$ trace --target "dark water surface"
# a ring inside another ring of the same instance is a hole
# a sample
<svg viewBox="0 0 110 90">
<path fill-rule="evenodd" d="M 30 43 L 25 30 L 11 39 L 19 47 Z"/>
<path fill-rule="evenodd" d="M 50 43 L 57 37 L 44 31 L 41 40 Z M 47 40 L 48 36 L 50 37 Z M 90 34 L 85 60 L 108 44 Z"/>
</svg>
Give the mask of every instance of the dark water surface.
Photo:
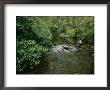
<svg viewBox="0 0 110 90">
<path fill-rule="evenodd" d="M 92 55 L 90 49 L 86 48 L 88 47 L 80 47 L 74 46 L 76 45 L 72 42 L 74 41 L 63 39 L 61 40 L 60 38 L 58 43 L 57 41 L 57 44 L 53 46 L 52 47 L 50 51 L 51 51 L 48 55 L 46 60 L 48 63 L 48 65 L 42 73 L 47 74 L 94 74 L 94 57 L 92 52 Z M 72 47 L 73 48 L 68 48 L 68 47 Z M 66 44 L 66 49 L 65 47 Z"/>
<path fill-rule="evenodd" d="M 92 49 L 92 53 L 91 54 L 91 49 L 86 46 L 83 45 L 77 46 L 76 42 L 71 40 L 72 39 L 66 38 L 67 39 L 61 38 L 57 39 L 55 42 L 55 39 L 53 45 L 50 49 L 49 54 L 48 52 L 46 57 L 44 57 L 44 58 L 39 65 L 40 66 L 38 66 L 32 70 L 26 72 L 24 73 L 31 74 L 29 73 L 34 74 L 94 74 L 94 48 L 93 50 L 94 46 Z"/>
</svg>

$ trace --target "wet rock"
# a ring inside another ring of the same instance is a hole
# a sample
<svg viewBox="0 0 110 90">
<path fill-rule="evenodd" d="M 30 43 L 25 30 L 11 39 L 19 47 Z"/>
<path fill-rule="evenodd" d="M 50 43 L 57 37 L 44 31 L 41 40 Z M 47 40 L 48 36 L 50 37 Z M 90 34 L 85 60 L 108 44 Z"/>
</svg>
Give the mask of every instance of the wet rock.
<svg viewBox="0 0 110 90">
<path fill-rule="evenodd" d="M 55 45 L 57 46 L 52 46 L 52 52 L 56 53 L 67 52 L 73 52 L 77 51 L 77 48 L 73 45 Z"/>
<path fill-rule="evenodd" d="M 63 46 L 64 49 L 69 49 L 69 46 Z"/>
</svg>

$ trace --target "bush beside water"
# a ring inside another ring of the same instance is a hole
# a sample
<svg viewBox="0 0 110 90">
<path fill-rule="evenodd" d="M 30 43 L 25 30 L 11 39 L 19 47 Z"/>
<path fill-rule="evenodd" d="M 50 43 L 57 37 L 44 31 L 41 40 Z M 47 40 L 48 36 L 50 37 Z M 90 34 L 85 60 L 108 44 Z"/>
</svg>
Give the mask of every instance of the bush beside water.
<svg viewBox="0 0 110 90">
<path fill-rule="evenodd" d="M 92 16 L 17 16 L 16 19 L 16 73 L 38 73 L 43 73 L 43 70 L 40 69 L 48 69 L 48 64 L 49 64 L 48 60 L 46 61 L 47 58 L 50 51 L 52 47 L 52 45 L 68 44 L 75 45 L 79 50 L 80 52 L 80 49 L 85 49 L 89 52 L 88 53 L 90 56 L 94 54 L 94 17 Z M 84 63 L 83 65 L 81 64 L 83 67 Z M 81 68 L 83 68 L 82 67 L 78 67 Z"/>
</svg>

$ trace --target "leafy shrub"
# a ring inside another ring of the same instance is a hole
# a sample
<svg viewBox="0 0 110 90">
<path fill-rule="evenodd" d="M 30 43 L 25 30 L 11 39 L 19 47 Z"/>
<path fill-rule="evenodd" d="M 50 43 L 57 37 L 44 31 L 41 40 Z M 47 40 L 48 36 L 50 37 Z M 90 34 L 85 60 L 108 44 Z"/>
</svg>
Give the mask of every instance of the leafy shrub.
<svg viewBox="0 0 110 90">
<path fill-rule="evenodd" d="M 94 17 L 90 16 L 84 16 L 86 17 L 82 16 L 84 17 L 75 17 L 74 22 L 75 33 L 74 31 L 75 34 L 73 34 L 73 37 L 79 39 L 81 39 L 82 40 L 84 44 L 94 44 Z"/>
<path fill-rule="evenodd" d="M 16 61 L 16 66 L 17 72 L 21 72 L 26 70 L 27 69 L 33 68 L 33 67 L 38 65 L 39 63 L 40 65 L 40 61 L 41 61 L 43 56 L 47 51 L 48 49 L 45 48 L 37 44 L 36 44 L 34 40 L 20 40 L 22 41 L 18 41 L 16 42 L 17 48 L 16 46 L 17 49 L 16 54 L 17 52 L 16 56 L 17 54 L 16 58 L 17 56 Z"/>
<path fill-rule="evenodd" d="M 23 72 L 27 70 L 28 69 L 34 68 L 35 67 L 33 66 L 38 67 L 38 65 L 42 65 L 41 61 L 45 59 L 42 58 L 46 56 L 43 56 L 47 53 L 49 48 L 54 44 L 59 44 L 60 40 L 58 39 L 62 38 L 66 38 L 66 40 L 70 40 L 70 39 L 74 41 L 76 40 L 76 41 L 80 39 L 83 43 L 84 44 L 88 44 L 93 45 L 94 43 L 94 17 L 90 16 L 91 17 L 87 16 L 84 17 L 80 16 L 72 16 L 74 17 L 68 16 L 31 16 L 17 16 L 16 19 L 16 71 L 19 72 Z"/>
</svg>

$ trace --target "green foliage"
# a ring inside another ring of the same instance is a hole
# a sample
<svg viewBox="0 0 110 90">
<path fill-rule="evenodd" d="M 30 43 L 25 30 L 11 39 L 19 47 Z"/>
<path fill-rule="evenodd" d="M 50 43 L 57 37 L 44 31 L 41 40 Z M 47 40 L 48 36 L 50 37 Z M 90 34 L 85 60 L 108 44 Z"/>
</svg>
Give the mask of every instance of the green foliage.
<svg viewBox="0 0 110 90">
<path fill-rule="evenodd" d="M 46 17 L 32 17 L 32 19 L 33 23 L 32 28 L 34 32 L 34 33 L 38 35 L 38 37 L 42 37 L 42 40 L 43 41 L 40 41 L 41 39 L 39 40 L 40 42 L 42 45 L 48 45 L 46 46 L 51 45 L 52 45 L 51 40 L 52 42 L 52 35 L 50 31 L 50 28 L 52 24 L 50 18 Z"/>
<path fill-rule="evenodd" d="M 41 61 L 44 56 L 48 50 L 49 49 L 45 47 L 48 46 L 48 42 L 49 42 L 47 38 L 44 38 L 48 36 L 46 33 L 44 36 L 40 35 L 37 31 L 35 34 L 34 27 L 34 23 L 33 21 L 34 17 L 30 17 L 22 16 L 23 17 L 18 16 L 17 18 L 16 16 L 16 38 L 17 36 L 16 45 L 16 68 L 17 72 L 22 72 L 27 71 L 25 70 L 35 67 L 33 66 L 38 66 L 38 63 L 39 65 Z"/>
<path fill-rule="evenodd" d="M 37 44 L 36 43 L 34 40 L 23 40 L 21 41 L 17 41 L 16 45 L 17 43 L 17 61 L 16 59 L 17 62 L 16 63 L 17 67 L 16 65 L 17 71 L 17 72 L 26 71 L 24 70 L 28 67 L 29 70 L 31 66 L 32 69 L 33 67 L 38 65 L 39 64 L 41 59 L 43 55 L 44 53 L 45 55 L 45 51 L 46 53 L 48 49 L 45 48 Z"/>
<path fill-rule="evenodd" d="M 32 19 L 31 21 L 30 17 L 28 17 L 22 16 L 24 17 L 17 16 L 16 19 L 16 33 L 17 39 L 25 38 L 26 39 L 33 39 L 32 33 L 33 35 L 32 28 Z"/>
<path fill-rule="evenodd" d="M 74 31 L 75 34 L 73 34 L 73 37 L 78 39 L 82 40 L 84 44 L 94 44 L 94 17 L 90 16 L 87 17 L 86 15 L 85 17 L 83 16 L 81 17 L 75 17 L 74 22 L 75 33 Z"/>
<path fill-rule="evenodd" d="M 16 19 L 16 50 L 16 68 L 17 72 L 23 72 L 28 69 L 36 67 L 40 64 L 41 60 L 43 60 L 44 54 L 45 56 L 47 52 L 48 53 L 50 46 L 52 46 L 54 44 L 58 44 L 59 37 L 60 38 L 66 38 L 69 40 L 74 40 L 79 41 L 77 40 L 82 40 L 82 43 L 88 45 L 93 45 L 94 43 L 94 17 L 92 16 L 17 16 Z"/>
</svg>

